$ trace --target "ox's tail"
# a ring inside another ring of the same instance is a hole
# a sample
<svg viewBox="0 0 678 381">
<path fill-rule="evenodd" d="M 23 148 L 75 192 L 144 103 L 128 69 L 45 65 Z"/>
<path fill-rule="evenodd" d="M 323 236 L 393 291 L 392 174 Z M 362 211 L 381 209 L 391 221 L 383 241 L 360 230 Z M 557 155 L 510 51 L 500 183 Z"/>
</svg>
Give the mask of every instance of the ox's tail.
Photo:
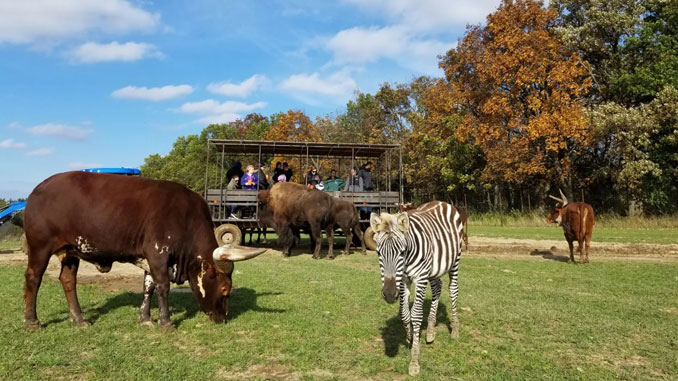
<svg viewBox="0 0 678 381">
<path fill-rule="evenodd" d="M 588 209 L 587 209 L 585 204 L 581 204 L 580 207 L 580 228 L 579 235 L 583 240 L 585 236 L 586 238 L 586 222 L 588 215 Z"/>
</svg>

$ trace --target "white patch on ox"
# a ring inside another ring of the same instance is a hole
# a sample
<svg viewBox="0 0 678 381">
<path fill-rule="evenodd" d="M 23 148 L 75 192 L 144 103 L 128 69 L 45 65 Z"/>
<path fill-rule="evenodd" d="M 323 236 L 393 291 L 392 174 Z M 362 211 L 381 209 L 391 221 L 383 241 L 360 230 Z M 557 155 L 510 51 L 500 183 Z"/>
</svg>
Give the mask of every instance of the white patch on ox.
<svg viewBox="0 0 678 381">
<path fill-rule="evenodd" d="M 159 248 L 159 246 L 157 242 L 155 244 L 155 249 L 158 250 Z"/>
<path fill-rule="evenodd" d="M 144 278 L 144 288 L 147 289 L 151 287 L 154 283 L 152 276 L 150 274 L 146 274 Z"/>
<path fill-rule="evenodd" d="M 167 238 L 169 241 L 171 238 L 171 237 L 169 234 Z"/>
<path fill-rule="evenodd" d="M 559 214 L 555 221 L 559 224 L 557 225 L 562 225 L 562 216 L 563 215 Z"/>
<path fill-rule="evenodd" d="M 205 297 L 205 291 L 203 287 L 203 283 L 202 281 L 205 274 L 205 270 L 203 269 L 201 269 L 201 271 L 198 276 L 197 281 L 197 285 L 198 283 L 199 290 L 203 298 Z"/>
<path fill-rule="evenodd" d="M 169 253 L 169 247 L 166 245 L 165 245 L 161 247 L 159 251 L 159 254 L 165 254 Z"/>
<path fill-rule="evenodd" d="M 76 246 L 81 253 L 91 253 L 95 251 L 96 250 L 93 246 L 89 244 L 87 240 L 81 236 L 76 237 Z"/>
</svg>

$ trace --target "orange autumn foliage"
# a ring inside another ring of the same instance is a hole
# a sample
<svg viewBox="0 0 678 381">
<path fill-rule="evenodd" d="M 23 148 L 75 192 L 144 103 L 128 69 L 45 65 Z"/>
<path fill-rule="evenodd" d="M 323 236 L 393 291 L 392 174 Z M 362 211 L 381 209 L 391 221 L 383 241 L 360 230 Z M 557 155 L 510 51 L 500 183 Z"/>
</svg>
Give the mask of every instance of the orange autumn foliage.
<svg viewBox="0 0 678 381">
<path fill-rule="evenodd" d="M 449 51 L 439 64 L 447 76 L 431 87 L 426 100 L 433 112 L 429 117 L 434 121 L 450 114 L 461 114 L 464 120 L 454 132 L 455 137 L 462 141 L 473 141 L 482 151 L 487 161 L 483 174 L 484 180 L 520 183 L 531 177 L 562 173 L 569 162 L 567 157 L 573 146 L 586 144 L 590 132 L 584 116 L 582 99 L 591 85 L 591 80 L 581 58 L 567 49 L 551 28 L 556 17 L 555 10 L 543 8 L 543 2 L 527 0 L 504 0 L 497 11 L 487 17 L 487 27 L 471 26 L 457 48 Z M 555 165 L 559 168 L 551 173 Z"/>
</svg>

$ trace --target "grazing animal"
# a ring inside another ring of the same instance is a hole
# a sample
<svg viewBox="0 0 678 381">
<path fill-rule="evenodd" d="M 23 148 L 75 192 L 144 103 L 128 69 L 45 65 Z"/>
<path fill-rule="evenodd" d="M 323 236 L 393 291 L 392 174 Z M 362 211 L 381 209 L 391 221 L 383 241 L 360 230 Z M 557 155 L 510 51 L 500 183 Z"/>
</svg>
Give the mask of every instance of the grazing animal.
<svg viewBox="0 0 678 381">
<path fill-rule="evenodd" d="M 346 238 L 346 244 L 344 252 L 349 255 L 350 246 L 353 239 L 353 235 L 357 236 L 361 244 L 362 253 L 366 256 L 366 250 L 362 231 L 360 226 L 359 215 L 354 204 L 348 200 L 334 199 L 335 211 L 335 219 L 336 223 L 342 230 Z"/>
<path fill-rule="evenodd" d="M 590 243 L 595 222 L 594 212 L 592 206 L 583 202 L 579 202 L 569 203 L 566 197 L 560 189 L 560 198 L 553 196 L 548 196 L 558 202 L 546 219 L 546 223 L 556 223 L 563 228 L 565 238 L 568 242 L 570 254 L 570 260 L 574 263 L 573 241 L 577 241 L 578 245 L 579 259 L 580 263 L 588 263 Z"/>
<path fill-rule="evenodd" d="M 175 283 L 181 284 L 187 280 L 200 306 L 215 323 L 225 322 L 229 307 L 229 296 L 232 285 L 233 262 L 252 258 L 264 251 L 232 246 L 218 247 L 209 210 L 204 199 L 184 186 L 173 182 L 152 180 L 144 178 L 81 172 L 67 172 L 50 177 L 37 186 L 28 198 L 24 223 L 28 249 L 28 263 L 25 275 L 24 299 L 25 303 L 25 324 L 30 327 L 40 327 L 36 312 L 36 297 L 51 255 L 57 255 L 61 261 L 61 281 L 69 307 L 71 319 L 77 326 L 87 326 L 76 293 L 77 272 L 80 259 L 94 263 L 101 272 L 109 272 L 114 261 L 132 263 L 144 269 L 158 292 L 160 325 L 171 328 L 168 298 L 171 267 Z M 150 317 L 150 294 L 154 290 L 150 288 L 140 310 L 141 324 L 152 324 Z"/>
<path fill-rule="evenodd" d="M 283 255 L 288 257 L 295 242 L 294 230 L 310 227 L 312 242 L 314 246 L 313 258 L 318 260 L 322 242 L 322 230 L 326 231 L 328 242 L 328 259 L 334 258 L 333 249 L 333 228 L 335 223 L 334 206 L 334 198 L 325 192 L 309 189 L 300 184 L 285 182 L 278 182 L 269 190 L 259 191 L 258 197 L 260 214 L 272 216 L 273 224 L 278 235 L 278 242 L 283 245 Z"/>
<path fill-rule="evenodd" d="M 370 220 L 371 227 L 375 233 L 382 281 L 382 295 L 388 303 L 394 303 L 399 296 L 400 304 L 400 313 L 411 348 L 411 358 L 409 366 L 409 375 L 417 375 L 420 369 L 419 360 L 420 349 L 419 344 L 420 328 L 423 316 L 423 304 L 428 283 L 431 283 L 432 299 L 426 335 L 427 344 L 433 342 L 435 338 L 436 315 L 442 286 L 441 276 L 448 274 L 450 279 L 449 292 L 451 298 L 452 338 L 459 338 L 459 323 L 456 310 L 458 293 L 458 270 L 461 253 L 461 233 L 463 226 L 461 216 L 454 206 L 440 201 L 435 201 L 423 205 L 416 209 L 394 215 L 386 213 L 379 215 L 372 213 Z M 409 307 L 410 283 L 414 283 L 415 295 L 414 302 L 411 311 Z"/>
</svg>

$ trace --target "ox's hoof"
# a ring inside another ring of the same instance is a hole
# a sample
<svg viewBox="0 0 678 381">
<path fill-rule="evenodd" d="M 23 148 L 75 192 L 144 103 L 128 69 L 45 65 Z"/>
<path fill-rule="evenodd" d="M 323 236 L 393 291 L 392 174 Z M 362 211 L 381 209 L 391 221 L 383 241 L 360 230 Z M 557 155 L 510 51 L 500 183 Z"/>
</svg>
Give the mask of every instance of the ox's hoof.
<svg viewBox="0 0 678 381">
<path fill-rule="evenodd" d="M 140 326 L 145 327 L 151 328 L 155 326 L 153 321 L 149 319 L 149 320 L 140 321 Z"/>
<path fill-rule="evenodd" d="M 329 258 L 327 259 L 332 260 L 336 258 L 334 257 L 336 256 L 332 255 L 327 257 Z"/>
<path fill-rule="evenodd" d="M 160 323 L 160 327 L 165 331 L 169 332 L 174 330 L 175 329 L 174 325 L 170 322 L 166 322 L 168 323 Z"/>
<path fill-rule="evenodd" d="M 30 330 L 38 330 L 42 328 L 42 326 L 39 320 L 35 319 L 37 320 L 24 320 L 24 327 Z"/>
<path fill-rule="evenodd" d="M 313 254 L 312 259 L 319 259 L 319 256 L 315 255 L 314 256 Z"/>
<path fill-rule="evenodd" d="M 408 374 L 411 376 L 415 376 L 419 374 L 420 372 L 420 367 L 418 363 L 411 362 L 409 365 L 409 369 Z"/>
</svg>

